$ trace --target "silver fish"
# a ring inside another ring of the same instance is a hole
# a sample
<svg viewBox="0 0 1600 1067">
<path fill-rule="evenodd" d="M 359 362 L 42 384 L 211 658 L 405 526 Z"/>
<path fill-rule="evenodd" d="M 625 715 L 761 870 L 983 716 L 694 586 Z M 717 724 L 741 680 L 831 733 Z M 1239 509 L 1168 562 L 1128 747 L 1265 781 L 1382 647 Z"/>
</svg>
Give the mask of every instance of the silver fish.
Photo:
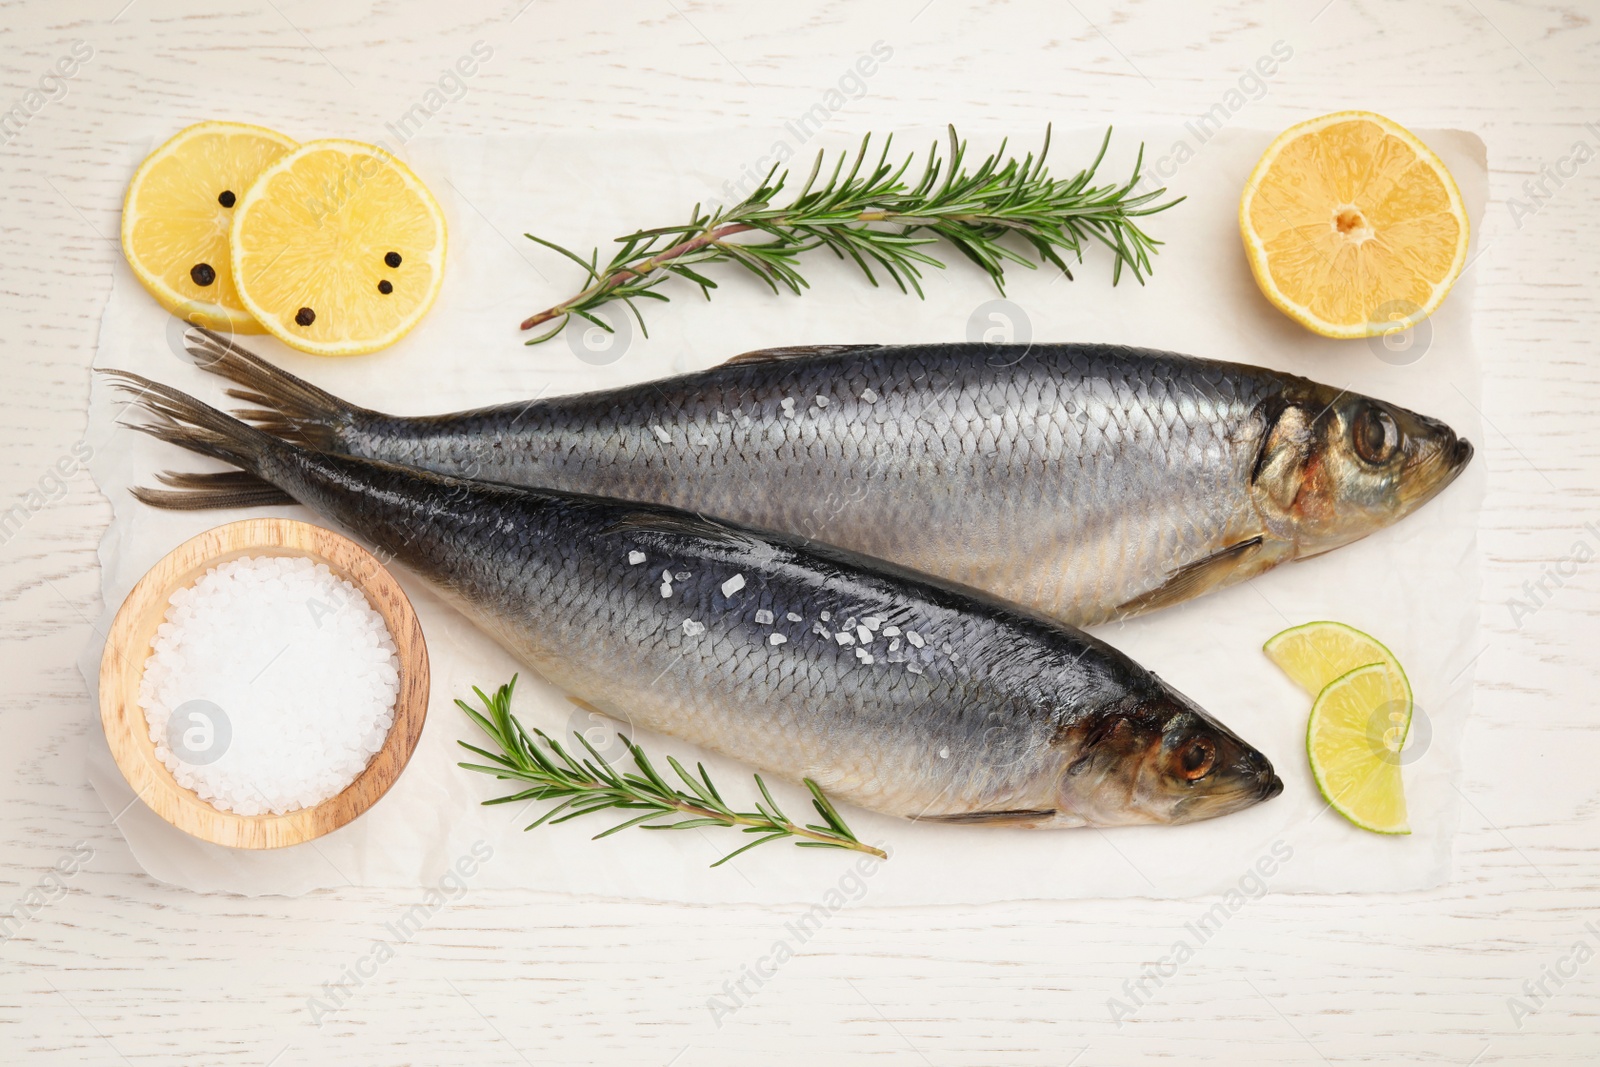
<svg viewBox="0 0 1600 1067">
<path fill-rule="evenodd" d="M 217 338 L 190 332 L 199 365 L 244 386 L 233 394 L 262 406 L 244 415 L 270 431 L 325 449 L 490 480 L 662 503 L 839 545 L 981 589 L 1080 626 L 1172 604 L 1352 542 L 1403 518 L 1443 490 L 1470 461 L 1473 447 L 1444 424 L 1391 404 L 1267 369 L 1139 349 L 1090 344 L 853 346 L 757 351 L 704 371 L 608 390 L 430 417 L 402 418 L 354 407 Z"/>
<path fill-rule="evenodd" d="M 135 490 L 140 499 L 163 508 L 225 508 L 254 493 L 281 491 L 393 553 L 398 562 L 442 588 L 463 612 L 549 681 L 610 714 L 705 746 L 792 780 L 809 777 L 837 799 L 907 818 L 1047 827 L 1191 822 L 1236 811 L 1278 794 L 1283 787 L 1266 757 L 1159 679 L 1101 641 L 1032 613 L 852 553 L 705 519 L 679 509 L 461 479 L 378 461 L 320 453 L 256 430 L 183 394 L 132 374 L 116 375 L 155 420 L 139 427 L 156 437 L 242 468 L 222 475 L 164 474 L 168 488 Z"/>
</svg>

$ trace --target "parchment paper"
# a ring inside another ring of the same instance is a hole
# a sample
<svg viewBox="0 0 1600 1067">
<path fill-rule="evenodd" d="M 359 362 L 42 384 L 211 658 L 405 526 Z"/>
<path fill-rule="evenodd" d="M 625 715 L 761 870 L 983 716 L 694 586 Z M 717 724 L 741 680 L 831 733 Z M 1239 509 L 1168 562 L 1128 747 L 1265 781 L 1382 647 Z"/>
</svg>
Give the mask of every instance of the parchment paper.
<svg viewBox="0 0 1600 1067">
<path fill-rule="evenodd" d="M 395 789 L 355 823 L 310 844 L 269 852 L 235 851 L 189 839 L 135 800 L 94 729 L 86 771 L 140 863 L 154 877 L 199 891 L 289 895 L 339 885 L 514 887 L 604 897 L 682 901 L 896 905 L 1096 896 L 1186 896 L 1232 891 L 1225 903 L 1269 891 L 1395 891 L 1428 887 L 1448 879 L 1457 815 L 1460 743 L 1479 649 L 1475 528 L 1486 477 L 1481 456 L 1446 493 L 1400 525 L 1314 561 L 1282 567 L 1243 586 L 1099 632 L 1213 712 L 1271 757 L 1287 785 L 1282 797 L 1242 813 L 1194 826 L 1045 832 L 913 825 L 848 807 L 844 814 L 862 838 L 892 847 L 890 862 L 772 843 L 712 872 L 706 866 L 740 841 L 729 831 L 628 832 L 594 843 L 599 821 L 521 832 L 537 810 L 479 806 L 498 784 L 455 765 L 476 731 L 451 701 L 508 679 L 518 665 L 409 573 L 397 571 L 419 612 L 432 655 L 433 698 L 419 749 Z M 576 266 L 520 236 L 528 230 L 579 250 L 637 227 L 677 221 L 694 202 L 729 201 L 780 142 L 805 165 L 818 147 L 853 147 L 857 134 L 829 133 L 800 146 L 792 131 L 712 131 L 697 135 L 590 134 L 424 139 L 396 146 L 436 193 L 450 219 L 447 284 L 433 313 L 402 343 L 378 355 L 332 360 L 299 355 L 267 338 L 246 339 L 257 351 L 357 404 L 418 414 L 603 387 L 709 366 L 741 351 L 783 343 L 950 341 L 982 336 L 1131 343 L 1282 368 L 1439 416 L 1480 444 L 1478 361 L 1471 344 L 1472 267 L 1439 312 L 1401 345 L 1318 339 L 1273 309 L 1252 283 L 1236 227 L 1242 182 L 1272 133 L 1228 128 L 1205 142 L 1178 126 L 1118 129 L 1104 176 L 1125 175 L 1141 137 L 1173 192 L 1189 199 L 1147 226 L 1164 244 L 1149 285 L 1109 286 L 1109 257 L 1094 249 L 1071 282 L 1051 270 L 1013 270 L 1007 302 L 949 247 L 936 250 L 952 269 L 928 273 L 926 300 L 865 286 L 823 252 L 806 261 L 814 287 L 803 297 L 777 296 L 724 268 L 713 303 L 675 282 L 671 304 L 646 303 L 650 335 L 593 351 L 578 330 L 539 348 L 524 348 L 517 321 L 580 288 Z M 1318 618 L 1342 619 L 1384 639 L 1409 669 L 1418 707 L 1404 773 L 1413 834 L 1391 839 L 1357 831 L 1325 808 L 1307 769 L 1303 738 L 1309 702 L 1259 651 L 1262 640 L 1286 626 Z M 141 506 L 126 491 L 163 468 L 204 469 L 207 462 L 120 427 L 111 390 L 97 379 L 91 399 L 92 474 L 115 510 L 101 546 L 104 633 L 117 606 L 146 569 L 183 539 L 245 513 L 165 513 Z M 102 323 L 96 365 L 132 369 L 223 405 L 222 384 L 181 357 L 180 328 L 121 266 Z M 1485 201 L 1485 147 L 1472 134 L 1420 130 L 1456 175 L 1476 223 Z M 515 708 L 528 724 L 554 733 L 602 727 L 524 672 Z M 703 760 L 730 796 L 749 795 L 749 768 L 643 732 L 638 739 L 656 755 Z M 1092 159 L 1101 130 L 1057 131 L 1051 157 L 1060 173 Z M 100 636 L 82 656 L 89 694 L 81 713 L 95 718 Z M 925 149 L 938 130 L 901 132 L 897 148 Z M 151 142 L 128 146 L 128 171 L 168 131 L 150 130 Z M 993 149 L 1001 131 L 969 130 L 975 152 Z M 808 808 L 799 789 L 779 786 L 791 814 Z M 303 508 L 254 509 L 320 521 Z M 1011 131 L 1022 149 L 1042 131 Z"/>
</svg>

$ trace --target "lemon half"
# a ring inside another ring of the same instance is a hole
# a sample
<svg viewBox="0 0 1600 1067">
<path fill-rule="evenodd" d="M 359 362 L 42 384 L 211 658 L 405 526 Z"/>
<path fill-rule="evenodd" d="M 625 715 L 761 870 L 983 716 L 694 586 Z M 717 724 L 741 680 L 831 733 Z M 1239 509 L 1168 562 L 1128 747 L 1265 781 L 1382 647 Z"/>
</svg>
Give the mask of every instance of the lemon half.
<svg viewBox="0 0 1600 1067">
<path fill-rule="evenodd" d="M 1271 144 L 1247 180 L 1240 206 L 1240 225 L 1247 256 L 1261 291 L 1283 312 L 1318 334 L 1338 338 L 1374 336 L 1415 324 L 1436 311 L 1465 266 L 1470 226 L 1460 191 L 1445 165 L 1423 142 L 1399 124 L 1371 112 L 1345 110 L 1290 127 Z"/>
</svg>

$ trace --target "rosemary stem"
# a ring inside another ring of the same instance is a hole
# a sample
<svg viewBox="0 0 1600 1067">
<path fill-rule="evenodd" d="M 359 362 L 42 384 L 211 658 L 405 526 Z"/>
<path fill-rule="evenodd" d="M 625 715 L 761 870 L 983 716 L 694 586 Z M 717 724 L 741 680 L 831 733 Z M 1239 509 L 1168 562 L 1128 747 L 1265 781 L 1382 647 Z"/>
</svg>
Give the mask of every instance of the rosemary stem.
<svg viewBox="0 0 1600 1067">
<path fill-rule="evenodd" d="M 823 247 L 855 266 L 873 287 L 883 279 L 922 298 L 922 272 L 947 265 L 931 253 L 942 241 L 979 266 L 1003 293 L 1006 267 L 1056 266 L 1064 272 L 1093 245 L 1111 250 L 1113 286 L 1126 270 L 1143 285 L 1161 243 L 1142 229 L 1143 221 L 1182 200 L 1159 201 L 1165 189 L 1141 192 L 1142 148 L 1129 179 L 1108 184 L 1095 180 L 1110 141 L 1110 129 L 1090 164 L 1068 179 L 1051 177 L 1045 167 L 1049 130 L 1039 154 L 1007 155 L 1005 146 L 986 158 L 968 163 L 966 145 L 951 127 L 946 151 L 930 148 L 920 178 L 905 174 L 918 156 L 891 163 L 888 138 L 873 156 L 870 134 L 853 155 L 843 153 L 829 174 L 821 152 L 803 186 L 786 205 L 774 206 L 790 174 L 775 165 L 755 190 L 735 205 L 702 211 L 699 204 L 683 225 L 641 230 L 618 238 L 613 258 L 602 264 L 598 247 L 587 258 L 541 237 L 525 235 L 583 268 L 587 286 L 575 295 L 521 321 L 521 330 L 556 323 L 525 343 L 533 345 L 550 340 L 579 317 L 610 330 L 610 325 L 592 313 L 602 305 L 621 300 L 645 330 L 639 300 L 671 300 L 663 285 L 676 276 L 694 283 L 708 299 L 718 284 L 704 272 L 708 266 L 731 265 L 746 270 L 773 291 L 799 294 L 809 286 L 800 262 L 804 254 Z M 727 239 L 754 230 L 766 239 L 741 243 Z"/>
<path fill-rule="evenodd" d="M 882 859 L 888 859 L 887 852 L 863 842 L 842 840 L 836 835 L 816 832 L 805 826 L 784 820 L 770 820 L 735 812 L 731 815 L 695 805 L 689 802 L 680 801 L 672 804 L 676 810 L 685 814 L 718 820 L 730 826 L 780 826 L 790 835 L 870 854 Z"/>
<path fill-rule="evenodd" d="M 655 255 L 633 268 L 622 268 L 565 301 L 525 319 L 520 325 L 520 329 L 525 331 L 568 313 L 570 308 L 628 281 L 647 276 L 668 262 L 699 249 L 719 242 L 727 237 L 754 229 L 750 224 L 732 223 L 710 229 L 695 237 L 684 241 Z"/>
<path fill-rule="evenodd" d="M 859 841 L 841 839 L 837 834 L 823 833 L 784 819 L 775 819 L 732 811 L 722 811 L 696 804 L 689 800 L 674 797 L 657 799 L 660 805 L 685 815 L 713 820 L 728 826 L 757 826 L 769 829 L 780 828 L 789 835 L 869 854 L 882 859 L 888 859 L 886 851 Z M 500 772 L 499 777 L 520 779 L 535 784 L 543 784 L 543 779 L 536 775 L 521 773 L 508 768 Z"/>
<path fill-rule="evenodd" d="M 465 769 L 533 786 L 484 803 L 496 804 L 524 800 L 552 800 L 558 802 L 526 829 L 612 810 L 642 812 L 596 835 L 597 840 L 627 829 L 678 830 L 714 825 L 741 830 L 754 838 L 712 864 L 713 868 L 765 843 L 787 837 L 801 847 L 845 848 L 887 860 L 888 851 L 860 842 L 814 780 L 803 779 L 821 824 L 798 824 L 788 819 L 758 773 L 753 780 L 762 798 L 754 812 L 739 811 L 725 802 L 702 764 L 693 773 L 670 755 L 665 761 L 681 787 L 657 769 L 641 747 L 623 737 L 634 771 L 614 770 L 582 733 L 576 739 L 584 753 L 570 753 L 540 730 L 524 728 L 509 709 L 515 678 L 491 695 L 474 688 L 483 705 L 482 712 L 458 699 L 457 704 L 495 743 L 498 753 L 461 741 L 457 743 L 489 763 L 459 763 Z"/>
<path fill-rule="evenodd" d="M 618 270 L 564 301 L 529 317 L 520 324 L 520 330 L 528 330 L 568 313 L 572 307 L 590 300 L 628 281 L 645 277 L 673 260 L 737 234 L 754 230 L 754 226 L 741 223 L 732 223 L 710 229 L 699 235 L 660 252 L 635 267 Z M 908 226 L 919 226 L 932 224 L 942 219 L 898 214 L 882 210 L 862 211 L 850 219 L 833 222 L 834 226 L 875 222 L 886 222 Z M 1008 225 L 1003 221 L 968 215 L 950 215 L 942 218 L 958 222 Z M 785 215 L 770 220 L 769 225 L 776 228 L 791 227 L 804 220 Z"/>
</svg>

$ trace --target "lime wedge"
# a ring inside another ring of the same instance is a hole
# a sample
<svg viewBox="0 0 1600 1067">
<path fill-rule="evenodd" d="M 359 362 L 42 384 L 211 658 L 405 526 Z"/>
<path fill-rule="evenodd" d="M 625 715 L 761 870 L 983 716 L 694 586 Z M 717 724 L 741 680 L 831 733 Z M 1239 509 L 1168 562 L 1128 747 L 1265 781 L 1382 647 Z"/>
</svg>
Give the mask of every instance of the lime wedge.
<svg viewBox="0 0 1600 1067">
<path fill-rule="evenodd" d="M 1395 672 L 1384 662 L 1357 667 L 1327 684 L 1314 702 L 1307 728 L 1307 750 L 1314 779 L 1327 802 L 1353 824 L 1369 831 L 1386 834 L 1410 834 L 1401 775 L 1401 751 L 1405 739 L 1395 702 Z M 1409 718 L 1409 701 L 1404 707 Z"/>
<path fill-rule="evenodd" d="M 1387 701 L 1400 705 L 1394 709 L 1402 714 L 1400 740 L 1403 744 L 1409 730 L 1414 702 L 1409 680 L 1399 662 L 1387 647 L 1368 634 L 1342 623 L 1330 621 L 1315 621 L 1287 629 L 1270 638 L 1263 646 L 1264 653 L 1297 684 L 1314 698 L 1333 680 L 1360 666 L 1384 663 L 1391 672 L 1390 685 L 1393 691 Z"/>
<path fill-rule="evenodd" d="M 1284 630 L 1268 640 L 1262 647 L 1267 656 L 1313 698 L 1332 681 L 1356 667 L 1376 663 L 1387 663 L 1405 682 L 1405 675 L 1398 662 L 1388 648 L 1371 636 L 1346 624 L 1332 621 L 1314 621 Z"/>
</svg>

